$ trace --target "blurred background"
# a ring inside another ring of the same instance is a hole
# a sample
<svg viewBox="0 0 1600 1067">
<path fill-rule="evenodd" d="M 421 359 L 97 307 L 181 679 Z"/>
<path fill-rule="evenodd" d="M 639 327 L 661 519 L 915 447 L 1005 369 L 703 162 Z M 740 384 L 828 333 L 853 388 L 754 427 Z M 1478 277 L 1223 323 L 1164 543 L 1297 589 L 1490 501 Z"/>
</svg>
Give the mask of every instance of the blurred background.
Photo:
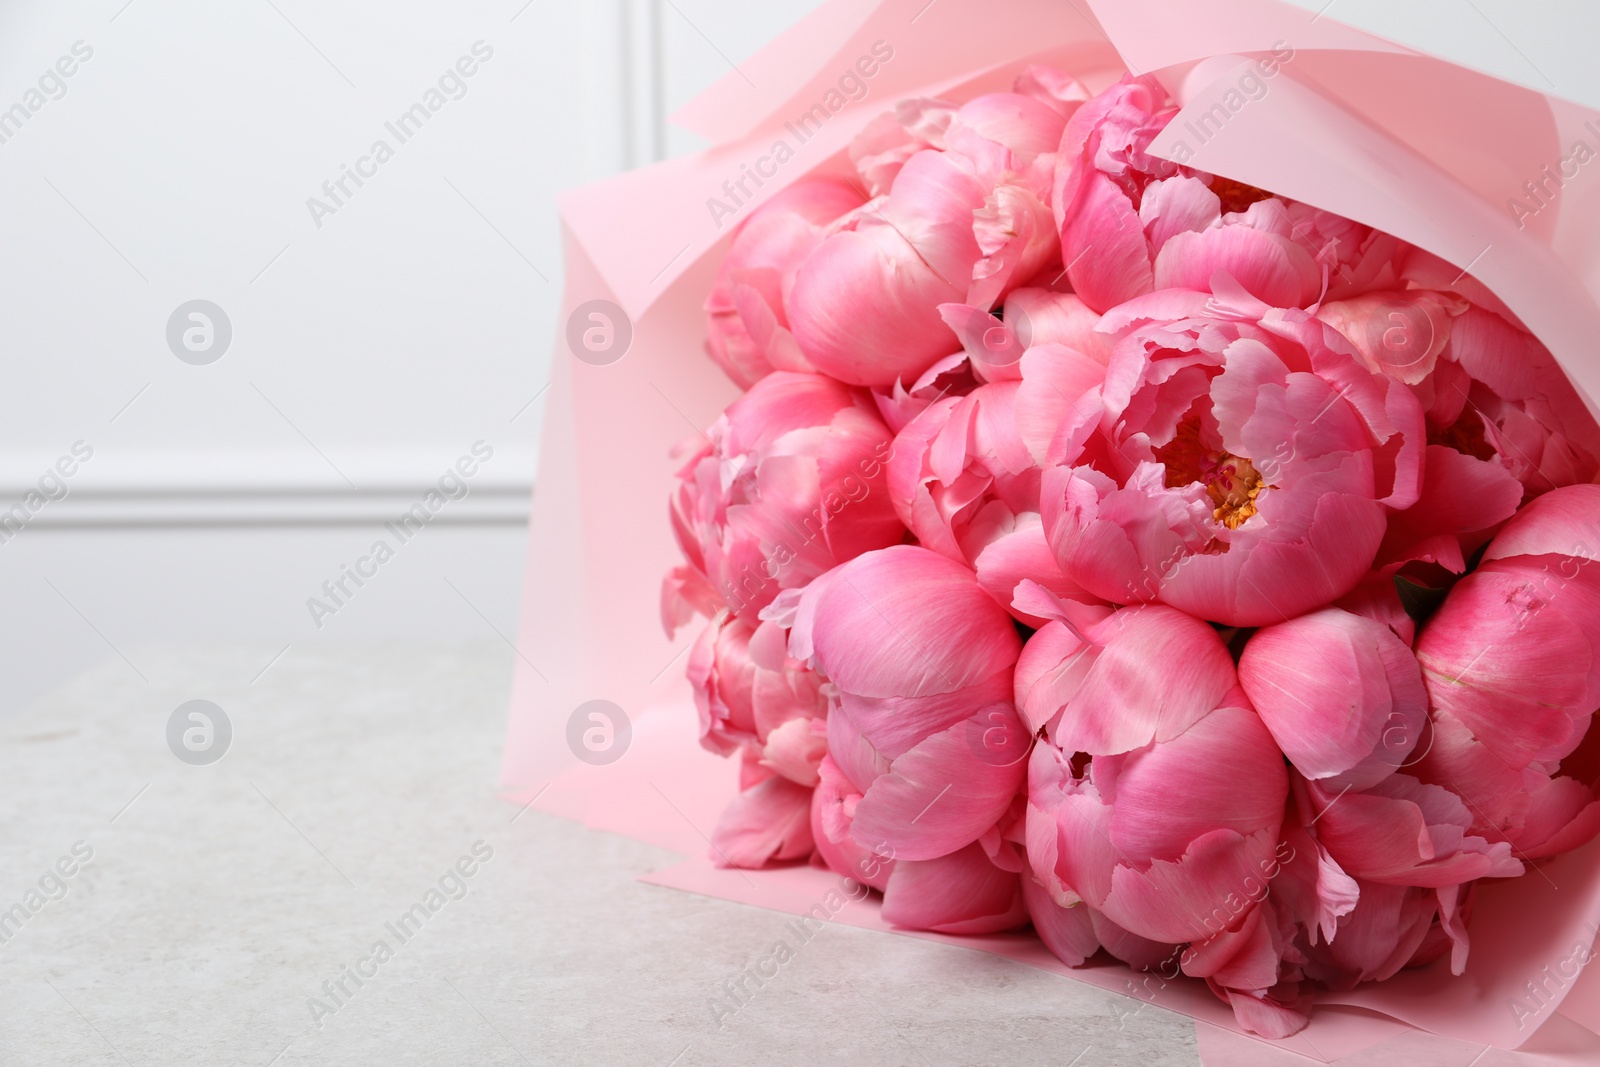
<svg viewBox="0 0 1600 1067">
<path fill-rule="evenodd" d="M 0 544 L 0 716 L 15 714 L 90 664 L 113 659 L 139 679 L 154 670 L 138 651 L 151 643 L 250 642 L 281 650 L 247 672 L 261 674 L 305 649 L 338 641 L 513 639 L 543 400 L 562 286 L 557 191 L 701 146 L 666 117 L 816 5 L 810 0 L 633 0 L 308 3 L 304 0 L 5 0 L 0 5 Z M 1600 16 L 1575 4 L 1523 6 L 1507 0 L 1439 0 L 1427 3 L 1303 0 L 1302 6 L 1583 103 L 1600 104 L 1592 52 Z M 420 504 L 428 516 L 397 534 L 385 526 Z M 393 558 L 372 555 L 382 538 Z"/>
</svg>

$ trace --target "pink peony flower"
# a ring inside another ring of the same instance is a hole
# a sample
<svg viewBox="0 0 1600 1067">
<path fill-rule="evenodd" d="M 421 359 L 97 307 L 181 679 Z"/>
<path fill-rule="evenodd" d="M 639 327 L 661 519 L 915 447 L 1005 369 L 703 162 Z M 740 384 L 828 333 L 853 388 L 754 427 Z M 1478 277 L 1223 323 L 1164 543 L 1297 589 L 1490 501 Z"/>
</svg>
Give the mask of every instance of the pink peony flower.
<svg viewBox="0 0 1600 1067">
<path fill-rule="evenodd" d="M 701 719 L 701 744 L 723 756 L 740 750 L 756 754 L 763 764 L 800 785 L 813 786 L 817 781 L 817 767 L 826 749 L 824 722 L 828 705 L 821 691 L 822 680 L 800 662 L 786 658 L 784 631 L 768 622 L 755 629 L 736 616 L 725 614 L 710 622 L 690 651 L 687 671 Z"/>
<path fill-rule="evenodd" d="M 1529 333 L 1482 306 L 1469 306 L 1448 323 L 1448 340 L 1428 377 L 1415 387 L 1426 411 L 1431 438 L 1460 452 L 1501 468 L 1523 485 L 1527 498 L 1563 486 L 1591 482 L 1600 468 L 1600 427 L 1548 350 Z"/>
<path fill-rule="evenodd" d="M 1259 630 L 1245 644 L 1238 667 L 1239 682 L 1283 753 L 1299 772 L 1334 793 L 1372 787 L 1399 768 L 1421 738 L 1427 715 L 1427 696 L 1417 662 L 1405 644 L 1386 627 L 1370 619 L 1335 608 L 1328 608 Z"/>
<path fill-rule="evenodd" d="M 812 371 L 789 330 L 786 300 L 796 267 L 821 241 L 829 225 L 863 203 L 863 197 L 850 185 L 834 179 L 806 178 L 775 194 L 739 226 L 707 299 L 708 354 L 740 387 L 747 388 L 774 370 Z"/>
<path fill-rule="evenodd" d="M 1226 299 L 1182 291 L 1160 292 L 1117 308 L 1106 324 L 1121 331 L 1107 372 L 1100 423 L 1083 441 L 1080 457 L 1044 473 L 1041 502 L 1045 528 L 1064 573 L 1094 594 L 1117 603 L 1160 601 L 1225 625 L 1254 626 L 1282 621 L 1343 596 L 1369 571 L 1382 540 L 1389 511 L 1409 506 L 1418 496 L 1424 432 L 1418 402 L 1401 383 L 1368 371 L 1340 335 L 1301 310 L 1270 310 L 1235 288 L 1225 286 Z"/>
<path fill-rule="evenodd" d="M 1306 939 L 1301 945 L 1305 960 L 1302 973 L 1334 990 L 1348 990 L 1361 982 L 1388 979 L 1404 967 L 1428 963 L 1441 947 L 1459 946 L 1461 965 L 1465 962 L 1466 891 L 1462 885 L 1436 889 L 1359 882 L 1359 904 L 1338 922 L 1337 934 L 1318 943 Z M 1441 931 L 1448 940 L 1442 944 L 1429 944 L 1434 931 Z"/>
<path fill-rule="evenodd" d="M 1061 237 L 1061 256 L 1074 291 L 1099 312 L 1162 289 L 1208 290 L 1219 272 L 1273 308 L 1311 307 L 1325 296 L 1336 300 L 1399 284 L 1395 261 L 1402 247 L 1395 238 L 1343 218 L 1228 179 L 1210 176 L 1150 155 L 1147 149 L 1176 112 L 1156 79 L 1127 77 L 1078 109 L 1066 126 L 1059 155 L 1053 206 Z"/>
<path fill-rule="evenodd" d="M 696 610 L 712 616 L 725 605 L 751 625 L 781 589 L 798 588 L 838 563 L 867 551 L 898 542 L 905 536 L 887 494 L 884 469 L 892 438 L 865 394 L 818 375 L 777 372 L 762 378 L 707 431 L 707 444 L 683 467 L 672 507 L 674 531 L 687 563 L 669 573 L 663 591 L 663 622 L 670 633 Z"/>
<path fill-rule="evenodd" d="M 1415 649 L 1433 708 L 1433 738 L 1415 771 L 1423 780 L 1460 794 L 1473 814 L 1471 832 L 1493 841 L 1507 841 L 1523 856 L 1536 859 L 1573 848 L 1600 833 L 1600 774 L 1591 727 L 1600 691 L 1600 486 L 1580 485 L 1551 490 L 1523 508 L 1490 543 L 1480 566 L 1456 584 L 1421 632 Z"/>
<path fill-rule="evenodd" d="M 1020 92 L 982 94 L 956 110 L 943 134 L 944 149 L 919 151 L 905 162 L 881 208 L 882 214 L 909 240 L 936 271 L 964 290 L 967 303 L 987 308 L 995 304 L 1011 288 L 1028 280 L 1056 257 L 1058 242 L 1048 204 L 1057 148 L 1065 119 L 1058 107 Z"/>
<path fill-rule="evenodd" d="M 897 861 L 885 887 L 882 919 L 897 926 L 956 934 L 988 934 L 1016 928 L 1029 920 L 1023 896 L 1023 880 L 1014 867 L 998 865 L 979 843 L 972 843 L 950 854 L 931 859 Z"/>
<path fill-rule="evenodd" d="M 1055 739 L 1070 733 L 1074 718 L 1092 705 L 1069 709 L 1034 749 L 1029 770 L 1026 841 L 1033 874 L 1059 905 L 1075 896 L 1114 925 L 1145 942 L 1190 946 L 1176 957 L 1183 973 L 1204 978 L 1252 1030 L 1282 1036 L 1304 1026 L 1305 1016 L 1293 1003 L 1292 988 L 1280 988 L 1280 962 L 1288 942 L 1283 923 L 1267 894 L 1279 870 L 1278 836 L 1288 786 L 1281 757 L 1263 725 L 1234 685 L 1214 709 L 1168 740 L 1157 740 L 1121 754 L 1092 756 Z M 1187 685 L 1180 679 L 1161 702 L 1173 707 Z M 1133 608 L 1134 613 L 1171 611 L 1163 608 Z"/>
<path fill-rule="evenodd" d="M 1278 838 L 1287 786 L 1280 754 L 1236 683 L 1231 659 L 1216 630 L 1169 607 L 1143 606 L 1114 610 L 1062 605 L 1062 615 L 1030 638 L 1016 669 L 1018 699 L 1030 727 L 1044 731 L 1030 761 L 1026 848 L 1038 885 L 1056 906 L 1087 913 L 1078 919 L 1050 911 L 1035 896 L 1030 905 L 1052 948 L 1068 963 L 1079 963 L 1095 941 L 1144 961 L 1162 947 L 1189 945 L 1171 952 L 1172 970 L 1203 978 L 1257 1032 L 1283 1036 L 1304 1026 L 1305 1015 L 1279 971 L 1293 927 L 1268 901 L 1269 887 L 1282 866 Z"/>
<path fill-rule="evenodd" d="M 1048 205 L 1055 157 L 1072 89 L 1025 74 L 1016 92 L 982 95 L 951 111 L 936 102 L 919 102 L 867 128 L 852 154 L 875 190 L 888 180 L 888 191 L 842 221 L 800 267 L 790 294 L 789 311 L 794 335 L 807 360 L 821 371 L 848 383 L 886 387 L 912 380 L 958 347 L 938 313 L 938 305 L 957 302 L 989 309 L 1058 259 L 1059 242 Z"/>
<path fill-rule="evenodd" d="M 884 386 L 915 378 L 956 346 L 935 308 L 964 296 L 964 290 L 935 270 L 893 225 L 872 209 L 858 212 L 847 227 L 829 236 L 801 265 L 790 293 L 790 325 L 805 357 L 814 367 L 849 384 Z"/>
<path fill-rule="evenodd" d="M 1177 165 L 1147 154 L 1147 149 L 1175 112 L 1157 81 L 1129 77 L 1094 98 L 1076 111 L 1063 132 L 1053 193 L 1054 216 L 1060 233 L 1062 259 L 1074 291 L 1097 313 L 1153 290 L 1150 250 L 1139 215 L 1139 205 L 1149 184 L 1182 173 Z"/>
<path fill-rule="evenodd" d="M 1050 345 L 1073 351 L 1078 359 L 1098 365 L 1102 372 L 1110 357 L 1111 339 L 1096 329 L 1100 318 L 1076 295 L 1042 288 L 1024 287 L 1008 292 L 1000 310 L 992 314 L 988 309 L 966 304 L 940 305 L 940 313 L 960 341 L 976 376 L 983 381 L 1016 380 L 1024 377 L 1021 361 L 1025 353 L 1036 346 Z"/>
<path fill-rule="evenodd" d="M 1271 869 L 1288 788 L 1282 758 L 1263 725 L 1236 686 L 1211 710 L 1177 735 L 1113 755 L 1088 756 L 1058 743 L 1049 730 L 1029 761 L 1027 850 L 1035 875 L 1056 896 L 1068 890 L 1127 931 L 1149 940 L 1174 944 L 1201 941 L 1236 926 L 1255 901 L 1242 896 Z M 1056 729 L 1066 735 L 1075 725 L 1064 717 Z"/>
<path fill-rule="evenodd" d="M 1045 537 L 1038 509 L 1040 471 L 1019 431 L 1024 423 L 1017 410 L 1021 381 L 1003 381 L 985 384 L 966 396 L 944 398 L 928 406 L 897 434 L 889 467 L 889 492 L 898 515 L 923 545 L 975 570 L 979 582 L 1004 607 L 1011 609 L 1016 588 L 1023 580 L 1036 580 L 1063 597 L 1095 600 L 1060 573 Z M 1017 618 L 1036 626 L 1042 620 L 1018 611 Z M 1029 360 L 1046 358 L 1044 347 L 1030 352 Z"/>
<path fill-rule="evenodd" d="M 721 867 L 758 868 L 768 863 L 804 859 L 814 851 L 810 817 L 812 790 L 777 773 L 746 752 L 741 759 L 740 792 L 723 812 L 710 837 L 712 861 Z"/>
<path fill-rule="evenodd" d="M 711 837 L 713 861 L 722 866 L 759 867 L 769 862 L 803 858 L 811 853 L 810 807 L 826 747 L 826 704 L 817 675 L 786 655 L 786 635 L 780 627 L 767 621 L 756 628 L 726 612 L 711 622 L 691 650 L 687 672 L 701 717 L 701 744 L 713 752 L 741 755 L 741 792 L 722 815 Z"/>
<path fill-rule="evenodd" d="M 1034 586 L 1025 587 L 1018 599 L 1035 614 L 1050 619 L 1024 646 L 1015 671 L 1015 701 L 1030 732 L 1045 731 L 1055 746 L 1069 754 L 1112 755 L 1174 740 L 1222 704 L 1237 684 L 1233 661 L 1214 628 L 1175 609 L 1153 604 L 1120 609 L 1065 603 Z"/>
<path fill-rule="evenodd" d="M 856 844 L 879 854 L 892 854 L 898 864 L 948 856 L 993 831 L 1020 789 L 1029 737 L 1010 703 L 1011 673 L 1021 643 L 1007 613 L 981 588 L 970 570 L 925 548 L 899 546 L 863 555 L 823 576 L 802 592 L 790 641 L 790 655 L 809 662 L 830 681 L 834 694 L 829 719 L 829 754 L 854 792 L 842 799 Z"/>
<path fill-rule="evenodd" d="M 1523 864 L 1511 855 L 1511 846 L 1503 841 L 1492 843 L 1470 832 L 1474 818 L 1461 798 L 1446 788 L 1422 783 L 1407 774 L 1395 773 L 1364 789 L 1329 789 L 1321 783 L 1297 782 L 1305 791 L 1304 811 L 1310 811 L 1315 839 L 1342 871 L 1360 881 L 1438 889 L 1467 883 L 1482 877 L 1514 877 L 1523 873 Z"/>
</svg>

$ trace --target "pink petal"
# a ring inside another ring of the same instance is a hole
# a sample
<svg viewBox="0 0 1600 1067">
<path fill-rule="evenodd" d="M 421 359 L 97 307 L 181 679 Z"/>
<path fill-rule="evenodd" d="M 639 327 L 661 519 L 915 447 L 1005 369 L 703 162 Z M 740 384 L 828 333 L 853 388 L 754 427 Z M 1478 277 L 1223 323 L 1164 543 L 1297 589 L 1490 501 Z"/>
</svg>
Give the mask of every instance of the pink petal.
<svg viewBox="0 0 1600 1067">
<path fill-rule="evenodd" d="M 1144 872 L 1120 865 L 1112 872 L 1112 888 L 1101 908 L 1111 920 L 1148 939 L 1181 944 L 1210 936 L 1231 923 L 1236 915 L 1228 901 L 1238 901 L 1248 878 L 1259 878 L 1263 864 L 1269 864 L 1275 835 L 1264 830 L 1245 838 L 1230 830 L 1217 830 L 1200 838 L 1175 862 L 1157 860 Z"/>
<path fill-rule="evenodd" d="M 1026 166 L 1037 155 L 1053 152 L 1057 149 L 1065 123 L 1064 117 L 1057 109 L 1034 97 L 1015 93 L 987 93 L 972 99 L 957 111 L 953 124 L 970 129 L 987 139 L 1005 146 L 1016 157 L 1020 166 Z"/>
<path fill-rule="evenodd" d="M 811 790 L 779 776 L 772 776 L 739 794 L 723 813 L 711 835 L 711 858 L 718 867 L 758 868 L 769 862 L 799 859 L 809 855 L 813 848 L 810 821 Z"/>
<path fill-rule="evenodd" d="M 1019 875 L 997 868 L 975 843 L 955 853 L 937 859 L 916 861 L 897 859 L 885 890 L 882 916 L 885 921 L 904 928 L 959 934 L 995 933 L 1020 926 L 1029 920 Z"/>
<path fill-rule="evenodd" d="M 1248 1031 L 1270 1040 L 1280 1040 L 1298 1033 L 1309 1024 L 1309 1016 L 1305 1010 L 1278 1001 L 1270 997 L 1232 989 L 1224 990 L 1226 999 L 1234 1011 L 1237 1022 Z"/>
<path fill-rule="evenodd" d="M 1061 573 L 1044 534 L 1042 523 L 1037 513 L 1027 512 L 1016 517 L 1014 528 L 986 544 L 973 561 L 979 583 L 1020 621 L 1032 627 L 1041 627 L 1045 620 L 1013 607 L 1017 589 L 1024 580 L 1032 580 L 1062 598 L 1078 600 L 1094 600 L 1092 596 Z"/>
<path fill-rule="evenodd" d="M 1153 271 L 1155 288 L 1210 290 L 1213 276 L 1223 273 L 1232 277 L 1247 291 L 1275 308 L 1305 307 L 1320 296 L 1321 273 L 1307 251 L 1294 242 L 1247 225 L 1225 225 L 1212 229 L 1175 234 L 1156 254 Z"/>
<path fill-rule="evenodd" d="M 894 864 L 892 857 L 873 853 L 856 843 L 850 832 L 854 805 L 859 799 L 850 783 L 844 779 L 830 758 L 824 757 L 819 770 L 819 784 L 813 794 L 810 816 L 810 825 L 817 852 L 828 867 L 837 873 L 861 882 L 881 891 L 885 888 Z"/>
<path fill-rule="evenodd" d="M 972 216 L 973 234 L 983 255 L 972 267 L 972 281 L 967 293 L 967 302 L 978 307 L 994 307 L 1007 291 L 1033 278 L 1059 254 L 1058 239 L 1049 207 L 1025 185 L 1012 181 L 1001 181 Z"/>
<path fill-rule="evenodd" d="M 1062 256 L 1074 291 L 1090 308 L 1102 313 L 1115 305 L 1150 292 L 1154 286 L 1149 250 L 1140 219 L 1124 192 L 1107 176 L 1095 170 L 1083 175 L 1075 200 L 1069 205 L 1061 233 Z"/>
<path fill-rule="evenodd" d="M 1014 400 L 1016 431 L 1036 463 L 1076 463 L 1082 442 L 1098 421 L 1103 411 L 1098 392 L 1106 377 L 1104 365 L 1076 350 L 1058 343 L 1035 344 L 1020 360 L 1021 381 Z"/>
<path fill-rule="evenodd" d="M 1051 740 L 1065 751 L 1107 756 L 1179 737 L 1216 708 L 1236 682 L 1233 660 L 1214 629 L 1201 621 L 1164 606 L 1143 606 L 1118 610 L 1088 635 L 1101 649 L 1067 701 Z"/>
<path fill-rule="evenodd" d="M 950 692 L 916 696 L 863 697 L 847 692 L 839 694 L 838 710 L 881 755 L 892 760 L 898 758 L 922 740 L 968 718 L 975 709 L 1010 700 L 1012 690 L 1011 667 L 1004 667 L 992 675 L 970 686 Z"/>
<path fill-rule="evenodd" d="M 971 570 L 927 550 L 912 546 L 899 546 L 861 555 L 833 572 L 832 579 L 814 596 L 815 585 L 802 596 L 802 618 L 808 601 L 814 603 L 811 640 L 818 666 L 841 690 L 868 697 L 920 696 L 949 693 L 983 681 L 1013 664 L 1021 645 L 1008 614 L 981 588 Z"/>
<path fill-rule="evenodd" d="M 1370 370 L 1388 375 L 1409 385 L 1418 385 L 1432 373 L 1438 358 L 1450 340 L 1452 320 L 1470 305 L 1453 295 L 1422 290 L 1403 290 L 1367 293 L 1345 300 L 1322 303 L 1316 315 L 1342 333 L 1359 351 Z"/>
<path fill-rule="evenodd" d="M 1394 775 L 1369 791 L 1323 796 L 1316 835 L 1344 870 L 1358 879 L 1393 884 L 1437 888 L 1468 882 L 1481 877 L 1514 877 L 1524 871 L 1521 863 L 1511 855 L 1509 843 L 1493 844 L 1465 833 L 1474 820 L 1458 796 L 1439 786 L 1423 784 L 1406 775 Z"/>
<path fill-rule="evenodd" d="M 1059 959 L 1073 967 L 1080 966 L 1100 948 L 1088 906 L 1080 903 L 1072 907 L 1062 907 L 1055 902 L 1047 891 L 1026 874 L 1021 880 L 1024 902 L 1034 929 L 1049 950 Z"/>
<path fill-rule="evenodd" d="M 1414 506 L 1392 515 L 1378 557 L 1379 563 L 1399 561 L 1415 550 L 1418 545 L 1441 534 L 1457 536 L 1490 529 L 1506 520 L 1515 512 L 1522 500 L 1523 486 L 1504 466 L 1496 462 L 1481 460 L 1441 445 L 1426 445 L 1421 494 Z"/>
<path fill-rule="evenodd" d="M 816 785 L 820 760 L 827 751 L 826 728 L 824 720 L 816 718 L 793 718 L 783 723 L 769 733 L 762 750 L 762 763 L 796 784 L 808 787 Z"/>
<path fill-rule="evenodd" d="M 1076 295 L 1043 288 L 1024 287 L 1012 290 L 1006 298 L 1003 310 L 1004 319 L 1025 349 L 1046 344 L 1058 344 L 1077 351 L 1103 366 L 1110 360 L 1111 338 L 1098 328 L 1102 319 Z"/>
<path fill-rule="evenodd" d="M 1497 536 L 1484 556 L 1485 562 L 1518 556 L 1549 554 L 1571 556 L 1578 560 L 1600 560 L 1600 485 L 1575 485 L 1561 488 L 1537 497 L 1518 513 L 1516 521 L 1511 523 Z"/>
<path fill-rule="evenodd" d="M 962 303 L 939 304 L 939 314 L 957 337 L 977 373 L 990 381 L 1020 377 L 1020 369 L 1016 365 L 1021 358 L 1025 347 L 1008 324 L 1003 322 L 984 308 Z"/>
<path fill-rule="evenodd" d="M 1037 733 L 1055 720 L 1066 705 L 1081 690 L 1083 682 L 1101 651 L 1099 647 L 1088 643 L 1061 621 L 1052 621 L 1043 625 L 1025 644 L 1017 663 L 1015 677 L 1015 698 L 1017 707 L 1030 731 Z"/>
<path fill-rule="evenodd" d="M 1122 756 L 1098 757 L 1090 764 L 1093 780 L 1113 809 L 1110 825 L 1112 839 L 1125 856 L 1175 860 L 1197 840 L 1217 830 L 1227 830 L 1248 838 L 1266 827 L 1277 833 L 1289 784 L 1281 756 L 1256 713 L 1239 706 L 1224 706 L 1211 713 L 1174 740 Z"/>
<path fill-rule="evenodd" d="M 1205 230 L 1219 224 L 1221 215 L 1220 199 L 1205 183 L 1194 177 L 1180 176 L 1153 182 L 1147 187 L 1141 200 L 1139 212 L 1150 247 L 1158 250 L 1179 233 Z"/>
<path fill-rule="evenodd" d="M 923 860 L 949 854 L 972 842 L 993 825 L 1010 806 L 1025 777 L 1029 735 L 1007 703 L 998 703 L 974 712 L 970 718 L 932 736 L 892 761 L 890 772 L 873 781 L 857 808 L 853 831 L 857 841 L 870 848 L 885 842 L 899 859 Z"/>
<path fill-rule="evenodd" d="M 1308 779 L 1327 779 L 1334 793 L 1342 787 L 1367 788 L 1393 772 L 1410 754 L 1421 735 L 1429 704 L 1420 669 L 1411 652 L 1385 625 L 1337 608 L 1329 608 L 1257 631 L 1246 644 L 1239 663 L 1239 681 L 1285 756 Z"/>
<path fill-rule="evenodd" d="M 1359 885 L 1314 837 L 1299 826 L 1286 824 L 1275 860 L 1280 866 L 1276 871 L 1269 870 L 1268 875 L 1282 912 L 1305 928 L 1312 945 L 1317 943 L 1319 933 L 1324 941 L 1337 933 L 1338 920 L 1356 907 L 1359 897 Z"/>
<path fill-rule="evenodd" d="M 966 294 L 954 282 L 931 267 L 891 225 L 868 222 L 828 237 L 800 266 L 788 298 L 791 329 L 804 355 L 819 370 L 842 381 L 858 385 L 891 386 L 898 380 L 911 380 L 959 346 L 938 315 L 938 304 L 958 301 Z"/>
<path fill-rule="evenodd" d="M 962 168 L 951 154 L 929 150 L 915 154 L 902 167 L 881 210 L 883 217 L 906 239 L 935 274 L 960 288 L 970 277 L 981 252 L 973 231 L 973 213 L 984 204 L 987 191 L 972 173 Z"/>
</svg>

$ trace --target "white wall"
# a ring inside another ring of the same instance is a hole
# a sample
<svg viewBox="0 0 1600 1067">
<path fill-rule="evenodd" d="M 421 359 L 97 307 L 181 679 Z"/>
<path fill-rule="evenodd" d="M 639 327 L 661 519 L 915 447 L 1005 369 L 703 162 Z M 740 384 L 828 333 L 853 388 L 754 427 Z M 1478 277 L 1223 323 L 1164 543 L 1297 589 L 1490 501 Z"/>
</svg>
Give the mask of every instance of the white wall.
<svg viewBox="0 0 1600 1067">
<path fill-rule="evenodd" d="M 77 441 L 93 455 L 65 480 L 70 492 L 0 544 L 0 713 L 17 710 L 88 662 L 116 655 L 145 675 L 138 648 L 151 641 L 256 640 L 276 648 L 352 638 L 513 636 L 536 441 L 562 283 L 555 192 L 663 156 L 670 144 L 661 118 L 812 6 L 811 0 L 754 5 L 688 0 L 312 3 L 302 0 L 119 0 L 72 5 L 15 0 L 0 7 L 0 111 L 20 101 L 60 56 L 93 51 L 46 101 L 0 147 L 0 512 L 19 500 Z M 317 628 L 305 601 L 361 558 L 392 520 L 479 440 L 495 451 L 470 480 L 471 491 L 410 542 Z M 200 297 L 221 306 L 233 326 L 230 347 L 214 364 L 189 365 L 168 349 L 167 322 L 177 305 Z M 405 144 L 385 129 L 479 41 L 493 54 Z M 318 224 L 306 203 L 382 137 L 395 154 Z"/>
<path fill-rule="evenodd" d="M 77 41 L 94 54 L 0 148 L 0 512 L 81 440 L 94 454 L 68 481 L 70 493 L 0 545 L 0 714 L 17 709 L 89 661 L 120 654 L 139 672 L 138 646 L 149 641 L 260 640 L 274 647 L 359 638 L 512 635 L 540 413 L 561 285 L 555 191 L 700 145 L 662 119 L 816 4 L 811 0 L 737 4 L 731 0 L 487 0 L 314 3 L 309 0 L 10 0 L 0 7 L 0 112 L 20 101 Z M 1296 1 L 1533 86 L 1600 104 L 1592 50 L 1600 20 L 1592 6 L 1456 0 L 1398 5 L 1385 0 Z M 317 629 L 305 601 L 367 551 L 383 526 L 480 439 L 495 449 L 458 500 Z M 190 366 L 169 351 L 165 326 L 176 306 L 198 297 L 217 303 L 232 321 L 232 345 L 217 363 Z M 402 144 L 384 129 L 480 39 L 494 53 L 411 141 Z M 306 203 L 383 137 L 395 155 L 318 226 Z"/>
</svg>

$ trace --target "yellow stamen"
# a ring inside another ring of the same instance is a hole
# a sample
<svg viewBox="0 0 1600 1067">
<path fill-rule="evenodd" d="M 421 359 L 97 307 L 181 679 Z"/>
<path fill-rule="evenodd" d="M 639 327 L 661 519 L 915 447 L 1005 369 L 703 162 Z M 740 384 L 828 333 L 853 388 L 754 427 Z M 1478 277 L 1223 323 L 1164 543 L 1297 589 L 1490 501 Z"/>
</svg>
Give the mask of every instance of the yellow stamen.
<svg viewBox="0 0 1600 1067">
<path fill-rule="evenodd" d="M 1258 511 L 1256 500 L 1265 485 L 1262 477 L 1248 458 L 1223 455 L 1204 476 L 1207 494 L 1216 506 L 1213 511 L 1213 519 L 1230 529 L 1236 529 Z"/>
</svg>

